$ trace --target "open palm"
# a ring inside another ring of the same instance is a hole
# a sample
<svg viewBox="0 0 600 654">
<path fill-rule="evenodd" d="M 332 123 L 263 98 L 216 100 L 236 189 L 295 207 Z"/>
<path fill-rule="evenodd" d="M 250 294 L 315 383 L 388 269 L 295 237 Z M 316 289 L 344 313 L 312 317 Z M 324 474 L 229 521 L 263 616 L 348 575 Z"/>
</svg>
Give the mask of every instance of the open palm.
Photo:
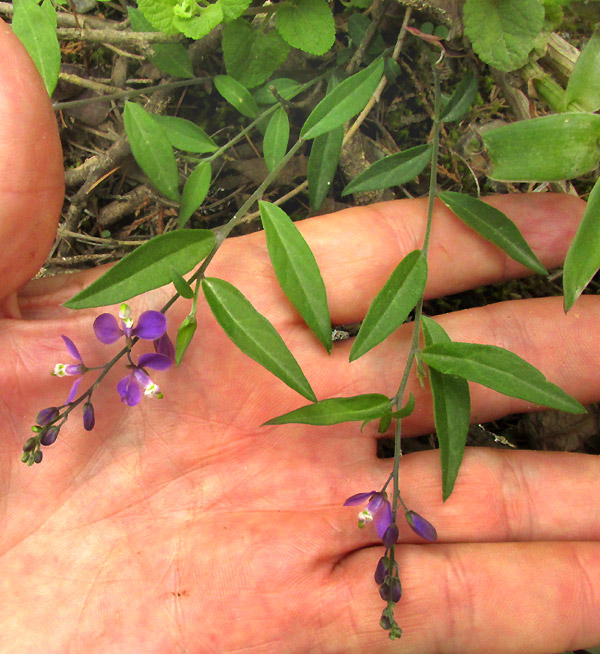
<svg viewBox="0 0 600 654">
<path fill-rule="evenodd" d="M 383 550 L 373 529 L 357 530 L 355 510 L 340 506 L 349 495 L 382 487 L 391 465 L 375 457 L 375 429 L 350 423 L 328 428 L 299 426 L 260 427 L 266 420 L 306 402 L 235 348 L 202 305 L 195 340 L 181 366 L 155 375 L 166 397 L 130 408 L 121 403 L 115 387 L 124 370 L 113 370 L 95 393 L 96 429 L 84 433 L 76 410 L 41 465 L 27 468 L 18 459 L 37 410 L 65 401 L 69 383 L 48 376 L 56 361 L 71 363 L 60 333 L 75 341 L 87 365 L 103 364 L 119 350 L 96 341 L 90 325 L 101 310 L 71 312 L 59 306 L 100 273 L 39 280 L 16 292 L 41 264 L 52 240 L 62 198 L 62 165 L 54 120 L 44 90 L 18 42 L 3 28 L 0 32 L 0 54 L 11 63 L 0 70 L 0 157 L 4 171 L 11 171 L 0 192 L 3 279 L 0 327 L 0 571 L 2 652 L 271 653 L 423 652 L 548 652 L 593 644 L 600 639 L 600 514 L 594 501 L 600 490 L 600 464 L 591 456 L 530 452 L 468 451 L 452 498 L 443 505 L 438 457 L 433 451 L 404 457 L 400 482 L 406 502 L 437 525 L 440 541 L 426 546 L 402 524 L 398 552 L 404 594 L 396 613 L 405 636 L 392 644 L 377 624 L 383 606 L 371 575 Z M 298 359 L 319 398 L 371 392 L 395 393 L 408 347 L 410 325 L 356 363 L 348 364 L 349 342 L 338 343 L 329 357 L 301 322 L 275 283 L 262 234 L 227 241 L 211 265 L 210 274 L 231 281 L 272 321 Z M 453 338 L 498 344 L 516 351 L 584 403 L 600 399 L 596 337 L 600 305 L 595 298 L 582 298 L 572 315 L 564 316 L 558 298 L 507 303 L 439 317 Z M 404 201 L 347 211 L 300 224 L 323 272 L 335 324 L 358 321 L 399 260 L 422 242 L 424 203 Z M 439 208 L 432 236 L 429 297 L 524 274 L 524 270 L 460 224 L 447 210 Z M 493 198 L 519 225 L 546 266 L 559 265 L 583 209 L 574 198 L 541 195 Z M 473 386 L 473 420 L 482 421 L 529 408 L 525 403 Z M 413 382 L 418 409 L 406 422 L 407 434 L 432 430 L 430 397 Z M 168 296 L 164 288 L 130 302 L 134 314 L 159 307 Z M 189 309 L 180 300 L 168 314 L 171 336 Z"/>
</svg>

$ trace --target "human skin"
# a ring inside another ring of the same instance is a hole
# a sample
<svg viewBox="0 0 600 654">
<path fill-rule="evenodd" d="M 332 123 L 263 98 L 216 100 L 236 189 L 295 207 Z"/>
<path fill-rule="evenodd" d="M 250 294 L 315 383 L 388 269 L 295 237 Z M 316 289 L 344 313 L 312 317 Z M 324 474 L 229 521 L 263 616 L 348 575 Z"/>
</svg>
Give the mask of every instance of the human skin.
<svg viewBox="0 0 600 654">
<path fill-rule="evenodd" d="M 69 383 L 49 376 L 55 362 L 72 363 L 59 334 L 73 339 L 88 366 L 107 361 L 120 347 L 101 345 L 92 335 L 92 320 L 106 308 L 71 312 L 60 305 L 100 274 L 96 271 L 37 280 L 21 288 L 47 255 L 63 195 L 59 140 L 46 93 L 21 46 L 5 27 L 0 30 L 0 56 L 21 74 L 0 68 L 0 125 L 16 125 L 1 131 L 0 164 L 7 173 L 0 189 L 0 233 L 3 242 L 0 335 L 0 645 L 3 654 L 62 654 L 132 652 L 139 654 L 311 653 L 546 654 L 600 643 L 600 510 L 600 464 L 597 457 L 562 453 L 468 449 L 453 495 L 443 504 L 438 453 L 408 454 L 400 463 L 400 482 L 405 502 L 437 526 L 439 542 L 426 545 L 402 522 L 397 552 L 404 594 L 395 613 L 405 635 L 392 644 L 378 624 L 383 605 L 372 576 L 383 549 L 372 528 L 357 529 L 357 508 L 341 506 L 354 493 L 381 488 L 392 464 L 376 458 L 376 428 L 350 423 L 325 428 L 296 425 L 260 427 L 265 421 L 306 401 L 236 349 L 221 331 L 203 301 L 199 303 L 197 335 L 181 366 L 154 375 L 166 397 L 130 408 L 121 403 L 115 387 L 124 370 L 113 370 L 95 393 L 96 429 L 84 433 L 77 409 L 40 465 L 29 468 L 18 459 L 38 409 L 65 401 Z M 600 301 L 587 295 L 565 316 L 560 297 L 508 302 L 438 317 L 453 339 L 501 345 L 518 353 L 584 404 L 600 400 L 598 333 Z M 304 326 L 274 280 L 262 233 L 226 241 L 208 271 L 235 284 L 274 324 L 299 361 L 319 399 L 368 392 L 395 393 L 409 346 L 410 324 L 353 364 L 347 363 L 351 342 L 337 342 L 330 357 Z M 418 199 L 362 207 L 298 223 L 317 259 L 326 284 L 334 325 L 358 321 L 399 260 L 422 242 L 426 204 Z M 525 270 L 461 224 L 447 209 L 438 206 L 434 218 L 427 297 L 435 297 L 526 274 Z M 585 205 L 573 197 L 535 194 L 489 198 L 515 221 L 547 268 L 560 265 Z M 532 408 L 527 403 L 472 385 L 472 419 L 478 423 Z M 431 399 L 414 378 L 409 384 L 418 408 L 403 424 L 406 435 L 432 431 Z M 159 308 L 170 293 L 163 288 L 129 302 L 134 313 Z M 181 300 L 168 313 L 171 337 L 190 307 Z"/>
</svg>

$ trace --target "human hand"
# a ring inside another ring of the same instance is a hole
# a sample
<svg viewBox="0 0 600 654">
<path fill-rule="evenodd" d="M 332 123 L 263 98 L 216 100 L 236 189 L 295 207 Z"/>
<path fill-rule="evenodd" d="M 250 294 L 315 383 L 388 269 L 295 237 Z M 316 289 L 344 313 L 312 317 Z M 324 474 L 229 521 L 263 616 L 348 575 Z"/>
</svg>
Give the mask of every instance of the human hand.
<svg viewBox="0 0 600 654">
<path fill-rule="evenodd" d="M 14 291 L 36 270 L 48 250 L 62 196 L 62 171 L 54 121 L 43 89 L 15 38 L 1 31 L 0 54 L 14 64 L 0 69 L 2 169 L 14 172 L 0 192 L 4 249 L 0 357 L 0 492 L 3 529 L 0 538 L 1 640 L 3 652 L 171 653 L 282 652 L 544 653 L 589 645 L 599 642 L 600 522 L 594 500 L 600 492 L 600 465 L 595 457 L 557 453 L 468 450 L 452 497 L 442 504 L 438 453 L 428 452 L 405 456 L 400 465 L 404 501 L 436 525 L 439 541 L 426 546 L 402 523 L 397 554 L 404 593 L 395 613 L 405 635 L 393 644 L 377 624 L 383 605 L 371 575 L 383 550 L 373 529 L 356 528 L 356 510 L 341 505 L 353 493 L 380 487 L 390 471 L 390 462 L 375 458 L 375 429 L 351 423 L 324 428 L 294 425 L 259 427 L 265 421 L 306 402 L 242 353 L 229 342 L 204 305 L 199 309 L 196 337 L 181 366 L 159 374 L 165 400 L 145 400 L 134 409 L 121 404 L 115 386 L 123 371 L 113 371 L 95 393 L 96 429 L 83 433 L 74 414 L 40 465 L 29 469 L 18 461 L 28 426 L 39 409 L 60 402 L 69 384 L 46 376 L 56 362 L 69 360 L 60 333 L 76 342 L 87 365 L 108 360 L 119 348 L 98 343 L 90 327 L 99 310 L 70 312 L 59 305 L 99 275 L 99 271 L 34 281 L 16 296 Z M 585 403 L 600 399 L 596 330 L 600 308 L 597 298 L 585 296 L 566 317 L 559 298 L 510 302 L 438 317 L 453 339 L 504 345 L 540 368 L 548 378 Z M 394 393 L 409 346 L 410 324 L 352 365 L 348 363 L 349 342 L 338 342 L 329 358 L 292 310 L 273 277 L 262 233 L 225 242 L 209 271 L 233 283 L 273 322 L 298 359 L 319 398 L 371 392 Z M 354 209 L 299 223 L 322 269 L 335 325 L 358 321 L 399 260 L 422 242 L 425 206 L 423 201 L 402 201 Z M 433 225 L 428 297 L 439 296 L 524 274 L 524 270 L 439 207 Z M 546 267 L 559 266 L 582 212 L 582 203 L 570 197 L 537 194 L 490 199 L 517 223 Z M 532 408 L 525 403 L 474 385 L 472 392 L 473 420 L 480 422 Z M 432 431 L 431 398 L 412 380 L 417 409 L 404 423 L 408 435 Z M 162 289 L 130 302 L 135 313 L 160 306 L 169 294 Z M 171 334 L 189 308 L 179 301 L 168 314 Z"/>
</svg>

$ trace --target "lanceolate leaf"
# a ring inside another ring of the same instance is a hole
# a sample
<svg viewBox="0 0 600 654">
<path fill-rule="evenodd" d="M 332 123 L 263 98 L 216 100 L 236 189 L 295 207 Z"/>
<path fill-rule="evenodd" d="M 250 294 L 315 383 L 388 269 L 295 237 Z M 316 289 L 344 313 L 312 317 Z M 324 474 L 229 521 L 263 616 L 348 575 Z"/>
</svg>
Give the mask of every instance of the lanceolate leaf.
<svg viewBox="0 0 600 654">
<path fill-rule="evenodd" d="M 180 364 L 184 354 L 191 342 L 197 327 L 197 321 L 195 315 L 187 315 L 179 327 L 176 340 L 175 357 L 176 366 Z"/>
<path fill-rule="evenodd" d="M 600 267 L 600 177 L 596 182 L 589 196 L 586 209 L 573 241 L 568 251 L 564 266 L 563 273 L 564 299 L 565 311 L 569 310 Z"/>
<path fill-rule="evenodd" d="M 172 279 L 171 266 L 180 274 L 187 273 L 204 259 L 211 251 L 215 243 L 215 239 L 212 230 L 180 230 L 157 236 L 142 245 L 122 259 L 88 287 L 66 302 L 64 306 L 73 309 L 79 309 L 116 304 L 148 291 L 170 283 Z"/>
<path fill-rule="evenodd" d="M 330 398 L 305 406 L 272 419 L 265 423 L 265 425 L 276 425 L 294 423 L 317 425 L 330 425 L 352 421 L 369 421 L 379 418 L 390 411 L 390 400 L 387 396 L 380 394 L 365 394 L 351 397 Z"/>
<path fill-rule="evenodd" d="M 242 114 L 247 117 L 253 118 L 257 116 L 258 112 L 258 108 L 254 99 L 247 89 L 239 82 L 230 76 L 222 75 L 218 75 L 213 80 L 216 88 L 223 98 Z"/>
<path fill-rule="evenodd" d="M 263 147 L 263 151 L 266 165 L 268 170 L 272 171 L 286 153 L 289 140 L 289 136 L 290 128 L 288 116 L 284 108 L 280 107 L 275 112 L 270 119 L 264 136 Z"/>
<path fill-rule="evenodd" d="M 177 292 L 183 297 L 187 299 L 192 299 L 194 296 L 194 292 L 190 285 L 178 271 L 175 267 L 171 265 L 170 270 L 171 280 Z"/>
<path fill-rule="evenodd" d="M 491 129 L 483 134 L 483 140 L 492 164 L 492 170 L 489 175 L 493 179 L 509 181 L 554 181 L 576 177 L 592 170 L 597 166 L 600 159 L 600 115 L 589 113 L 564 113 L 550 115 L 514 123 Z"/>
<path fill-rule="evenodd" d="M 303 85 L 290 78 L 277 78 L 270 81 L 258 90 L 254 92 L 253 97 L 257 103 L 267 105 L 279 102 L 270 89 L 272 85 L 276 91 L 284 100 L 292 100 L 300 91 Z"/>
<path fill-rule="evenodd" d="M 286 295 L 299 312 L 307 324 L 328 351 L 331 352 L 332 344 L 332 332 L 325 287 L 317 263 L 311 250 L 297 228 L 284 211 L 274 204 L 262 201 L 259 205 L 269 253 L 277 279 Z"/>
<path fill-rule="evenodd" d="M 458 85 L 447 103 L 442 110 L 440 118 L 442 122 L 450 122 L 461 119 L 470 108 L 476 98 L 478 86 L 477 79 L 473 73 L 469 71 Z"/>
<path fill-rule="evenodd" d="M 187 180 L 183 190 L 179 221 L 179 226 L 183 228 L 192 215 L 205 199 L 209 189 L 211 181 L 211 166 L 209 162 L 200 162 L 196 167 Z"/>
<path fill-rule="evenodd" d="M 479 234 L 499 247 L 515 260 L 540 274 L 547 274 L 547 271 L 529 246 L 516 225 L 501 211 L 478 199 L 461 193 L 447 191 L 438 193 L 439 198 L 467 225 Z"/>
<path fill-rule="evenodd" d="M 581 110 L 593 112 L 600 110 L 600 22 L 596 27 L 594 32 L 576 62 L 568 82 L 565 94 L 565 110 Z"/>
<path fill-rule="evenodd" d="M 572 413 L 585 413 L 585 408 L 578 402 L 553 383 L 547 381 L 545 377 L 540 371 L 517 355 L 503 348 L 497 346 L 457 342 L 435 344 L 425 348 L 421 355 L 427 365 L 446 374 L 455 375 L 486 386 L 506 395 L 522 399 L 529 402 Z"/>
<path fill-rule="evenodd" d="M 140 105 L 129 101 L 125 103 L 124 116 L 124 123 L 133 154 L 137 162 L 156 188 L 167 197 L 175 202 L 179 201 L 178 180 L 178 171 L 173 149 L 162 128 Z"/>
<path fill-rule="evenodd" d="M 415 250 L 407 255 L 400 263 L 393 272 L 371 304 L 359 331 L 350 353 L 350 361 L 357 359 L 386 338 L 405 321 L 408 315 L 422 296 L 427 278 L 427 264 L 425 258 L 420 250 Z"/>
<path fill-rule="evenodd" d="M 213 314 L 227 335 L 240 350 L 283 381 L 290 387 L 311 401 L 316 401 L 316 397 L 299 365 L 272 324 L 254 308 L 238 289 L 226 281 L 215 278 L 206 278 L 201 282 L 204 294 Z"/>
<path fill-rule="evenodd" d="M 152 115 L 152 117 L 163 129 L 171 145 L 183 151 L 197 153 L 208 153 L 216 151 L 218 146 L 201 127 L 188 120 L 173 116 Z"/>
<path fill-rule="evenodd" d="M 306 139 L 312 139 L 341 125 L 361 111 L 365 106 L 378 85 L 383 73 L 384 63 L 383 59 L 378 59 L 368 67 L 343 81 L 318 104 L 308 117 L 301 129 L 300 136 Z"/>
<path fill-rule="evenodd" d="M 336 128 L 315 138 L 312 143 L 308 164 L 307 175 L 310 207 L 314 210 L 318 211 L 329 192 L 339 161 L 344 135 L 344 127 L 341 125 Z"/>
<path fill-rule="evenodd" d="M 435 428 L 439 444 L 442 474 L 442 488 L 444 501 L 451 495 L 463 457 L 470 419 L 470 394 L 467 380 L 453 375 L 447 375 L 430 367 L 429 372 L 429 380 L 433 399 Z M 432 319 L 423 316 L 423 329 L 426 347 L 438 343 L 449 343 L 450 339 L 442 327 Z"/>
<path fill-rule="evenodd" d="M 353 193 L 387 188 L 403 184 L 411 180 L 424 170 L 430 161 L 432 145 L 420 145 L 399 153 L 385 157 L 370 166 L 346 186 L 342 192 L 343 196 Z"/>
</svg>

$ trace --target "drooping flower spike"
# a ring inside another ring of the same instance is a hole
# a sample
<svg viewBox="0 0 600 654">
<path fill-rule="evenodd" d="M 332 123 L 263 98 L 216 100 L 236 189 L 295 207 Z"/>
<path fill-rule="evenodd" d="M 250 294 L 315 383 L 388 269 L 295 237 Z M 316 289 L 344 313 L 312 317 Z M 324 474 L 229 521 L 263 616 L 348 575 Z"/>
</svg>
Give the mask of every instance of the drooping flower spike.
<svg viewBox="0 0 600 654">
<path fill-rule="evenodd" d="M 61 335 L 69 353 L 73 358 L 80 362 L 77 364 L 64 364 L 60 363 L 56 364 L 52 373 L 55 376 L 61 377 L 66 376 L 78 376 L 71 388 L 65 404 L 69 404 L 74 398 L 81 380 L 81 376 L 89 370 L 85 365 L 79 352 L 73 341 L 65 335 Z"/>
<path fill-rule="evenodd" d="M 350 497 L 344 502 L 344 506 L 348 506 L 361 504 L 368 502 L 366 507 L 358 514 L 358 524 L 359 528 L 363 528 L 367 522 L 373 521 L 379 537 L 383 539 L 392 521 L 392 512 L 390 503 L 385 492 L 370 491 L 356 494 Z"/>
<path fill-rule="evenodd" d="M 112 344 L 124 336 L 129 340 L 133 337 L 148 340 L 158 340 L 165 334 L 167 323 L 165 315 L 158 311 L 146 311 L 141 314 L 136 327 L 134 323 L 129 306 L 123 302 L 120 308 L 119 315 L 121 326 L 113 315 L 109 313 L 100 314 L 93 323 L 93 329 L 98 340 L 105 344 Z"/>
</svg>

